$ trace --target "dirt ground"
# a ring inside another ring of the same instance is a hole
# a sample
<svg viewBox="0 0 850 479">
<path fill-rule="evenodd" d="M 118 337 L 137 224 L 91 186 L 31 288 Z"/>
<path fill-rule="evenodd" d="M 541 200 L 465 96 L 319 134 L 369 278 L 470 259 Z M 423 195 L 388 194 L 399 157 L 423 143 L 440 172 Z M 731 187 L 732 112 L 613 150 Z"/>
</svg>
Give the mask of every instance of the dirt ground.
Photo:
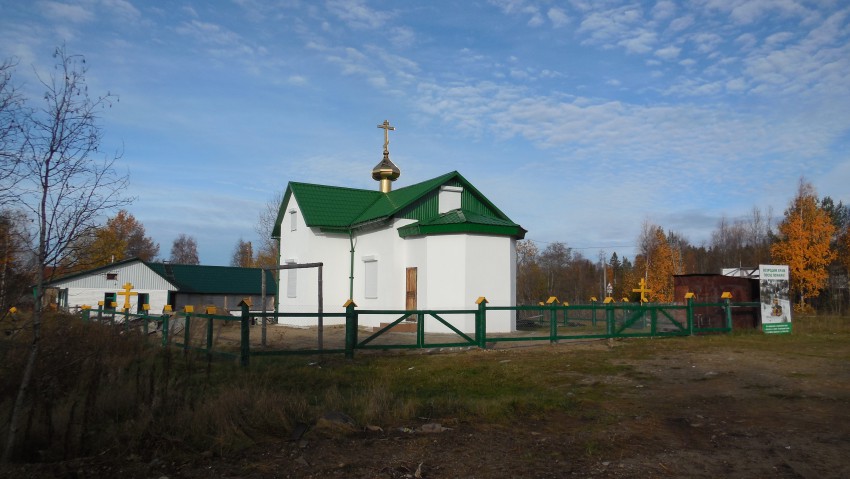
<svg viewBox="0 0 850 479">
<path fill-rule="evenodd" d="M 850 478 L 850 346 L 844 343 L 830 349 L 774 352 L 721 343 L 716 347 L 706 347 L 704 338 L 690 338 L 694 342 L 660 349 L 658 354 L 646 359 L 622 359 L 630 373 L 581 377 L 582 382 L 611 386 L 616 393 L 602 404 L 602 414 L 578 418 L 564 413 L 504 422 L 508 425 L 482 424 L 460 418 L 432 418 L 370 430 L 362 427 L 351 434 L 324 435 L 309 431 L 299 437 L 266 443 L 244 452 L 240 457 L 218 457 L 210 454 L 179 461 L 143 461 L 139 458 L 88 458 L 66 464 L 15 471 L 22 476 L 40 477 L 263 478 L 530 478 L 597 477 L 628 478 L 667 477 L 712 478 Z M 482 355 L 482 360 L 521 361 L 524 354 L 538 354 L 541 349 L 552 354 L 564 354 L 565 364 L 576 347 L 602 354 L 631 340 L 549 345 L 501 350 L 452 353 Z M 312 331 L 269 330 L 269 336 L 279 333 L 293 342 L 301 334 L 305 342 L 312 341 Z M 447 430 L 423 433 L 419 428 L 427 423 L 438 423 Z M 333 343 L 333 329 L 325 341 Z"/>
</svg>

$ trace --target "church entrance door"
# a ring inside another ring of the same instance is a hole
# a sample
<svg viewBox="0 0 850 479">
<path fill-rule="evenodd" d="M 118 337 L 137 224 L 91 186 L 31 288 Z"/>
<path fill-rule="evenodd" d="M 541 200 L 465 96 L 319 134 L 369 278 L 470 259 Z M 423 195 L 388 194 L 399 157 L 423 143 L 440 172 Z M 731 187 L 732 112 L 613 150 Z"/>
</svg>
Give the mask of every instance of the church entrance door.
<svg viewBox="0 0 850 479">
<path fill-rule="evenodd" d="M 417 310 L 417 267 L 408 267 L 406 270 L 406 287 L 405 310 Z M 416 317 L 410 316 L 408 320 L 414 319 Z"/>
</svg>

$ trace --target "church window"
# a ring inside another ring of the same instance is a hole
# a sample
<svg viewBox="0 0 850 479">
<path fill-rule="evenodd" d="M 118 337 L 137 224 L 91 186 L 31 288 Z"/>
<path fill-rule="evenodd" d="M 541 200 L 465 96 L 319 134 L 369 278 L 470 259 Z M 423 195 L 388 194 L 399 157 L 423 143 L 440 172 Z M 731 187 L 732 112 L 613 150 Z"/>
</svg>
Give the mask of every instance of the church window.
<svg viewBox="0 0 850 479">
<path fill-rule="evenodd" d="M 378 296 L 378 262 L 376 256 L 367 256 L 363 258 L 364 264 L 364 272 L 365 286 L 364 297 L 368 299 L 376 299 Z"/>
<path fill-rule="evenodd" d="M 296 298 L 297 277 L 297 269 L 286 269 L 287 275 L 287 298 Z M 297 262 L 294 260 L 287 260 L 285 264 L 294 264 Z"/>
<path fill-rule="evenodd" d="M 290 218 L 291 231 L 296 231 L 297 229 L 297 214 L 296 210 L 289 210 Z"/>
</svg>

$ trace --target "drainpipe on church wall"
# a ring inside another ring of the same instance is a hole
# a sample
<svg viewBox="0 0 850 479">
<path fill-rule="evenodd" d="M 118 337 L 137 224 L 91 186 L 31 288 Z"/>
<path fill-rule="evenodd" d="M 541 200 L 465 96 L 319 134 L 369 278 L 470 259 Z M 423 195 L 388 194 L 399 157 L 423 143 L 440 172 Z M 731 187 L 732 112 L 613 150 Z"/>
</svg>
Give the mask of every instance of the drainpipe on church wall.
<svg viewBox="0 0 850 479">
<path fill-rule="evenodd" d="M 276 293 L 274 299 L 274 311 L 276 314 L 279 310 L 280 282 L 280 270 L 278 270 L 274 276 L 275 282 L 275 291 Z M 276 237 L 277 251 L 277 264 L 279 267 L 282 254 L 281 248 L 282 242 L 281 237 Z"/>
<path fill-rule="evenodd" d="M 354 270 L 354 257 L 355 249 L 352 231 L 350 228 L 348 231 L 349 235 L 350 245 L 350 265 L 349 288 L 349 299 L 353 300 L 353 292 Z"/>
</svg>

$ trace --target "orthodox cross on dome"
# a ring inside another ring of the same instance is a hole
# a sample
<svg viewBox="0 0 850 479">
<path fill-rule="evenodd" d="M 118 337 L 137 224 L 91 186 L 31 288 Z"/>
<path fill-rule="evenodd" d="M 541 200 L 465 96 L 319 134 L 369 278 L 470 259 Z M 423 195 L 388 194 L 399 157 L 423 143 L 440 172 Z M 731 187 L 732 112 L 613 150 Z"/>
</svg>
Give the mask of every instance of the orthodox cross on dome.
<svg viewBox="0 0 850 479">
<path fill-rule="evenodd" d="M 640 303 L 649 302 L 645 295 L 646 293 L 650 293 L 653 291 L 646 288 L 646 282 L 644 278 L 640 278 L 640 287 L 632 290 L 640 293 Z"/>
<path fill-rule="evenodd" d="M 122 286 L 123 290 L 118 292 L 117 291 L 117 295 L 121 295 L 125 297 L 124 302 L 123 308 L 126 310 L 130 308 L 130 296 L 138 296 L 138 292 L 132 292 L 133 287 L 132 283 L 127 282 Z"/>
<path fill-rule="evenodd" d="M 388 120 L 386 120 L 381 124 L 376 126 L 385 130 L 384 136 L 385 138 L 383 152 L 384 150 L 384 156 L 387 157 L 389 153 L 388 151 L 389 139 L 389 130 L 395 130 L 395 127 L 391 126 Z"/>
<path fill-rule="evenodd" d="M 400 169 L 390 160 L 388 148 L 389 142 L 389 130 L 395 130 L 395 127 L 391 126 L 388 119 L 376 127 L 384 129 L 384 140 L 383 159 L 372 169 L 372 178 L 380 182 L 380 191 L 388 194 L 391 190 L 391 182 L 395 181 L 400 175 Z"/>
</svg>

